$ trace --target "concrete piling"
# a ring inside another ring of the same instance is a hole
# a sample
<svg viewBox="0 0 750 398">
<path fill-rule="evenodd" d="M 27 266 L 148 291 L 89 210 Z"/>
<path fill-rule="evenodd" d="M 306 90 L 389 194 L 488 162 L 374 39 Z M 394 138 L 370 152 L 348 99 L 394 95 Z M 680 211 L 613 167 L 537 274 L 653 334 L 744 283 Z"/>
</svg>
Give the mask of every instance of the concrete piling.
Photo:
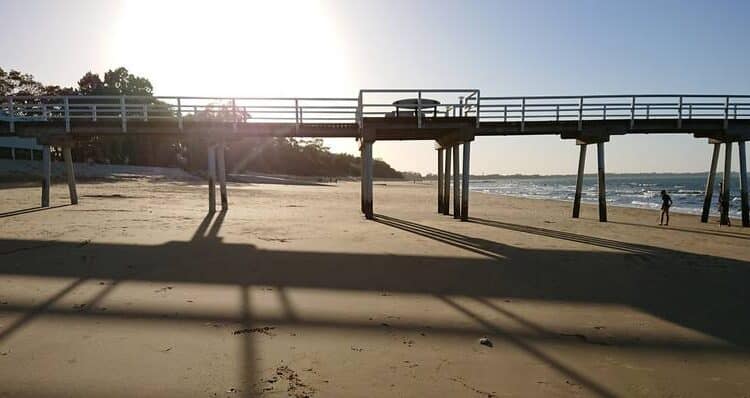
<svg viewBox="0 0 750 398">
<path fill-rule="evenodd" d="M 374 219 L 373 204 L 373 163 L 372 142 L 364 142 L 363 153 L 364 162 L 365 190 L 364 205 L 365 215 L 367 219 Z"/>
<path fill-rule="evenodd" d="M 746 148 L 745 141 L 738 141 L 739 152 L 740 174 L 740 185 L 741 205 L 742 223 L 743 227 L 750 227 L 750 208 L 748 200 L 748 190 L 747 167 Z"/>
<path fill-rule="evenodd" d="M 216 204 L 216 189 L 215 185 L 216 175 L 216 146 L 211 144 L 208 148 L 208 163 L 207 168 L 209 196 L 209 209 L 208 207 L 209 214 L 215 212 Z"/>
<path fill-rule="evenodd" d="M 732 146 L 731 142 L 725 142 L 725 154 L 724 169 L 722 189 L 721 195 L 721 199 L 724 204 L 721 208 L 720 219 L 720 225 L 729 225 L 730 222 L 729 217 L 729 206 L 731 195 L 731 166 Z"/>
<path fill-rule="evenodd" d="M 443 170 L 444 149 L 438 148 L 436 151 L 438 155 L 437 172 L 437 191 L 438 211 L 439 215 L 443 213 L 443 208 L 444 200 L 443 193 L 444 195 L 443 186 L 444 182 Z"/>
<path fill-rule="evenodd" d="M 50 198 L 51 176 L 51 160 L 50 145 L 43 145 L 42 154 L 42 186 L 41 203 L 41 207 L 50 207 Z"/>
<path fill-rule="evenodd" d="M 606 193 L 605 171 L 604 154 L 604 143 L 600 141 L 597 145 L 598 171 L 598 191 L 599 213 L 599 222 L 607 222 Z"/>
<path fill-rule="evenodd" d="M 450 205 L 450 194 L 451 180 L 452 152 L 452 148 L 449 147 L 445 149 L 444 179 L 443 188 L 443 215 L 449 215 Z"/>
<path fill-rule="evenodd" d="M 468 219 L 469 181 L 470 173 L 470 141 L 466 141 L 463 145 L 463 168 L 462 172 L 461 209 L 461 221 L 467 221 Z"/>
<path fill-rule="evenodd" d="M 63 148 L 63 154 L 66 173 L 68 183 L 70 202 L 73 206 L 74 205 L 78 204 L 78 198 L 75 178 L 75 174 L 72 159 L 71 148 L 68 146 L 63 147 Z"/>
<path fill-rule="evenodd" d="M 460 194 L 461 191 L 460 186 L 460 167 L 459 144 L 455 144 L 452 148 L 453 156 L 453 187 L 454 219 L 459 219 L 461 215 L 461 211 L 460 202 L 461 199 Z"/>
<path fill-rule="evenodd" d="M 716 171 L 719 155 L 721 144 L 719 143 L 714 143 L 714 145 L 712 157 L 711 164 L 706 184 L 706 188 L 702 213 L 701 216 L 701 222 L 705 223 L 708 222 L 710 212 L 712 197 L 714 189 Z"/>
<path fill-rule="evenodd" d="M 586 155 L 587 147 L 586 143 L 579 144 L 580 150 L 577 176 L 576 185 L 573 208 L 572 218 L 579 218 L 580 212 L 580 207 L 584 174 Z"/>
<path fill-rule="evenodd" d="M 223 141 L 216 148 L 217 152 L 216 156 L 217 160 L 217 165 L 218 177 L 220 188 L 220 195 L 221 207 L 222 211 L 228 210 L 228 199 L 226 183 L 226 172 L 225 153 L 226 149 Z"/>
</svg>

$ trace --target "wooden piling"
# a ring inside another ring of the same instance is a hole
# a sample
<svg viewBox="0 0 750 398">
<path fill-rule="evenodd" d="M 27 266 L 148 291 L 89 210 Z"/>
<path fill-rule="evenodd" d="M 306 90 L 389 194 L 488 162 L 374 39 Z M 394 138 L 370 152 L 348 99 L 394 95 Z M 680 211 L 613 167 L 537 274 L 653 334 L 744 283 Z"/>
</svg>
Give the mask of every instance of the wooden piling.
<svg viewBox="0 0 750 398">
<path fill-rule="evenodd" d="M 745 141 L 738 141 L 739 152 L 740 174 L 740 187 L 741 203 L 742 223 L 743 227 L 750 227 L 750 207 L 748 199 L 748 190 L 747 167 L 747 163 Z"/>
<path fill-rule="evenodd" d="M 373 163 L 372 142 L 364 142 L 364 151 L 363 151 L 365 167 L 365 197 L 364 199 L 365 215 L 367 219 L 374 219 L 373 204 Z"/>
<path fill-rule="evenodd" d="M 466 141 L 463 145 L 463 161 L 461 199 L 461 221 L 468 221 L 469 180 L 470 174 L 470 141 Z"/>
<path fill-rule="evenodd" d="M 444 202 L 443 193 L 444 195 L 443 188 L 443 169 L 444 149 L 440 148 L 436 150 L 438 155 L 437 172 L 437 191 L 438 209 L 438 213 L 441 214 L 443 213 L 443 206 Z"/>
<path fill-rule="evenodd" d="M 228 210 L 228 197 L 227 192 L 226 181 L 225 144 L 223 140 L 216 149 L 217 151 L 217 165 L 218 177 L 220 188 L 220 195 L 221 207 L 222 211 Z"/>
<path fill-rule="evenodd" d="M 361 211 L 364 215 L 365 211 L 365 179 L 366 181 L 365 174 L 364 145 L 363 141 L 360 141 L 360 191 L 361 207 Z"/>
<path fill-rule="evenodd" d="M 598 189 L 599 211 L 599 222 L 607 222 L 606 193 L 605 173 L 604 154 L 604 143 L 600 141 L 597 145 L 598 171 Z"/>
<path fill-rule="evenodd" d="M 725 153 L 723 181 L 721 194 L 722 202 L 726 205 L 721 206 L 720 223 L 722 225 L 729 225 L 730 222 L 729 217 L 729 210 L 731 187 L 731 162 L 732 146 L 731 142 L 725 142 Z"/>
<path fill-rule="evenodd" d="M 63 154 L 68 185 L 69 191 L 70 203 L 74 205 L 78 204 L 78 198 L 75 177 L 74 169 L 72 159 L 71 149 L 68 145 L 63 148 Z"/>
<path fill-rule="evenodd" d="M 216 191 L 215 183 L 216 177 L 216 149 L 215 145 L 209 145 L 208 148 L 208 161 L 207 170 L 208 178 L 209 200 L 209 207 L 208 209 L 209 213 L 215 212 L 216 204 L 216 199 L 215 195 Z"/>
<path fill-rule="evenodd" d="M 586 155 L 587 147 L 586 143 L 579 144 L 580 150 L 577 176 L 576 185 L 573 208 L 572 218 L 579 218 L 580 212 L 580 207 L 584 174 Z"/>
<path fill-rule="evenodd" d="M 450 193 L 451 181 L 452 151 L 451 147 L 447 147 L 445 151 L 444 179 L 443 190 L 443 215 L 449 215 L 450 211 Z"/>
<path fill-rule="evenodd" d="M 51 159 L 50 146 L 46 145 L 43 145 L 42 154 L 42 188 L 41 203 L 41 207 L 50 207 L 50 197 L 51 175 Z M 33 149 L 31 152 L 33 153 Z"/>
<path fill-rule="evenodd" d="M 721 143 L 714 143 L 714 147 L 712 157 L 711 164 L 707 179 L 704 200 L 703 208 L 701 216 L 701 222 L 704 223 L 708 222 L 710 211 L 713 192 L 714 191 L 715 177 Z"/>
<path fill-rule="evenodd" d="M 457 144 L 452 147 L 453 155 L 453 185 L 454 219 L 459 219 L 461 214 L 460 199 L 461 201 L 460 192 L 460 164 L 459 145 Z"/>
</svg>

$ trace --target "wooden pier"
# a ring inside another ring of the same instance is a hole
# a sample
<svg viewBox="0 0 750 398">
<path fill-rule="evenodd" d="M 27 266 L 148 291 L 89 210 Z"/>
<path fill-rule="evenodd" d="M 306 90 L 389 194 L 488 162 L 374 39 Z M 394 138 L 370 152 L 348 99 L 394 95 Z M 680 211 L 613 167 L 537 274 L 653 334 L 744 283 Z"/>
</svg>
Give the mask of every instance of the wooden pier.
<svg viewBox="0 0 750 398">
<path fill-rule="evenodd" d="M 579 218 L 586 150 L 588 144 L 597 144 L 599 220 L 606 223 L 605 145 L 613 135 L 636 134 L 689 134 L 707 140 L 713 149 L 701 221 L 707 222 L 711 203 L 720 146 L 725 147 L 723 192 L 719 193 L 722 201 L 729 201 L 732 145 L 738 143 L 742 224 L 750 227 L 745 141 L 750 140 L 750 95 L 644 95 L 529 97 L 483 97 L 478 89 L 405 89 L 400 90 L 361 90 L 356 98 L 274 98 L 256 97 L 234 98 L 105 96 L 12 96 L 0 98 L 0 134 L 36 137 L 46 148 L 43 152 L 42 206 L 49 206 L 50 146 L 62 146 L 72 204 L 78 203 L 70 148 L 76 141 L 95 136 L 124 135 L 157 135 L 198 136 L 209 142 L 208 157 L 209 211 L 216 211 L 216 181 L 219 185 L 221 210 L 228 208 L 224 154 L 227 142 L 248 137 L 290 137 L 353 138 L 359 140 L 362 157 L 361 209 L 368 219 L 374 218 L 372 148 L 378 140 L 431 140 L 436 142 L 438 180 L 437 213 L 450 214 L 451 191 L 453 196 L 453 218 L 469 220 L 469 183 L 471 142 L 478 136 L 505 136 L 550 135 L 573 141 L 581 147 L 572 215 Z M 721 215 L 721 224 L 730 222 L 726 205 Z"/>
</svg>

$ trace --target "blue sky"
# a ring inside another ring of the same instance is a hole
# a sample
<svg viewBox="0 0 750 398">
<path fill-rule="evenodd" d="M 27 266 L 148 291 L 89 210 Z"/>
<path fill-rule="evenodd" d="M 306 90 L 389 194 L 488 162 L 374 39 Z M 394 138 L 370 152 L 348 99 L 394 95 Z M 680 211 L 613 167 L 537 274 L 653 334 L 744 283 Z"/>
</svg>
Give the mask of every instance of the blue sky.
<svg viewBox="0 0 750 398">
<path fill-rule="evenodd" d="M 274 2 L 188 1 L 83 1 L 1 0 L 0 5 L 0 67 L 27 70 L 44 82 L 71 85 L 87 70 L 100 72 L 121 65 L 152 80 L 158 95 L 273 95 L 356 96 L 358 88 L 480 88 L 485 96 L 674 93 L 750 94 L 750 2 L 738 1 L 367 1 Z M 478 173 L 574 173 L 578 150 L 572 142 L 550 137 L 479 137 L 472 149 L 472 170 Z M 613 172 L 666 171 L 706 171 L 711 150 L 705 141 L 686 136 L 615 136 L 607 146 L 607 169 Z M 435 156 L 431 142 L 376 143 L 375 154 L 402 170 L 434 171 Z M 356 151 L 353 140 L 332 140 L 327 143 L 336 151 Z M 596 166 L 591 152 L 587 170 L 592 172 Z"/>
</svg>

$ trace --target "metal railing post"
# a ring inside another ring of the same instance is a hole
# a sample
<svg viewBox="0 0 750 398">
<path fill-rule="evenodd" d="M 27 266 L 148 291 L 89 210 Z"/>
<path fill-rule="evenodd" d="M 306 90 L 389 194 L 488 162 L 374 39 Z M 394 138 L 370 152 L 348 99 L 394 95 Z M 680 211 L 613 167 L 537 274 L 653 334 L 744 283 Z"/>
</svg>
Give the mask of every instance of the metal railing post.
<svg viewBox="0 0 750 398">
<path fill-rule="evenodd" d="M 506 103 L 503 107 L 503 122 L 506 123 L 507 123 L 507 105 Z"/>
<path fill-rule="evenodd" d="M 646 104 L 646 118 L 647 120 L 650 119 L 650 104 Z"/>
<path fill-rule="evenodd" d="M 127 113 L 125 102 L 125 96 L 121 96 L 120 99 L 121 122 L 122 130 L 123 132 L 127 132 L 127 116 L 126 111 Z"/>
<path fill-rule="evenodd" d="M 69 99 L 66 95 L 63 99 L 64 105 L 65 128 L 66 133 L 70 132 L 70 116 L 69 103 Z"/>
<path fill-rule="evenodd" d="M 143 110 L 143 120 L 144 122 L 148 122 L 148 104 L 145 104 L 142 106 Z"/>
<path fill-rule="evenodd" d="M 459 96 L 459 117 L 463 117 L 464 115 L 464 98 L 463 96 Z"/>
<path fill-rule="evenodd" d="M 300 119 L 298 98 L 294 100 L 295 112 L 295 131 L 298 132 L 299 132 L 299 127 Z"/>
<path fill-rule="evenodd" d="M 635 111 L 636 97 L 632 95 L 631 99 L 630 116 L 630 128 L 632 129 L 634 128 L 635 116 Z"/>
<path fill-rule="evenodd" d="M 45 121 L 48 121 L 48 115 L 47 106 L 46 102 L 43 102 L 42 105 L 42 116 Z"/>
<path fill-rule="evenodd" d="M 299 124 L 302 125 L 304 121 L 303 120 L 303 107 L 299 107 Z"/>
<path fill-rule="evenodd" d="M 521 109 L 521 126 L 520 128 L 521 132 L 524 132 L 525 128 L 525 113 L 526 97 L 522 98 Z"/>
<path fill-rule="evenodd" d="M 560 106 L 558 103 L 556 106 L 556 110 L 555 114 L 556 116 L 555 121 L 558 122 L 559 122 L 560 118 Z"/>
<path fill-rule="evenodd" d="M 422 92 L 418 90 L 417 109 L 417 128 L 421 128 L 422 123 L 421 119 L 422 99 Z"/>
<path fill-rule="evenodd" d="M 476 115 L 476 128 L 480 128 L 480 116 L 481 118 L 480 111 L 480 90 L 476 90 L 475 92 L 476 96 L 476 110 L 477 108 Z"/>
<path fill-rule="evenodd" d="M 603 104 L 603 120 L 607 121 L 606 120 L 607 116 L 607 104 Z"/>
<path fill-rule="evenodd" d="M 726 96 L 728 97 L 725 97 L 724 114 L 724 129 L 727 129 L 728 127 L 728 119 L 729 105 L 729 101 L 730 97 Z"/>
<path fill-rule="evenodd" d="M 9 125 L 10 133 L 15 133 L 15 126 L 14 105 L 14 101 L 12 96 L 8 96 L 8 103 Z"/>
<path fill-rule="evenodd" d="M 682 117 L 683 101 L 683 97 L 681 96 L 679 97 L 678 114 L 678 129 L 681 128 L 682 128 Z"/>
<path fill-rule="evenodd" d="M 181 132 L 183 129 L 183 120 L 181 102 L 181 98 L 177 97 L 177 111 L 178 127 Z"/>
<path fill-rule="evenodd" d="M 688 105 L 689 111 L 689 116 L 688 114 L 690 121 L 692 118 L 692 104 L 690 104 Z"/>
<path fill-rule="evenodd" d="M 93 105 L 92 106 L 92 121 L 95 122 L 97 121 L 97 105 L 95 104 Z"/>
<path fill-rule="evenodd" d="M 583 104 L 584 100 L 583 97 L 579 97 L 578 117 L 578 130 L 582 132 L 583 112 Z"/>
</svg>

